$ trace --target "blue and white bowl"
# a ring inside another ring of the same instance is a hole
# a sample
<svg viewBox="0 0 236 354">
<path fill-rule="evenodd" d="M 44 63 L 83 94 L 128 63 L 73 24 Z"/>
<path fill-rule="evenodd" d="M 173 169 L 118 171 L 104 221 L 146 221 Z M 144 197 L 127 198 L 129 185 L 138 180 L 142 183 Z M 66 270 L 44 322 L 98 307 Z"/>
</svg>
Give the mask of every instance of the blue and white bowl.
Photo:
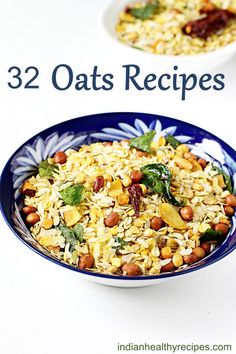
<svg viewBox="0 0 236 354">
<path fill-rule="evenodd" d="M 155 140 L 162 135 L 172 134 L 180 141 L 189 145 L 195 154 L 213 162 L 231 176 L 235 193 L 236 179 L 236 152 L 222 140 L 208 132 L 193 125 L 171 118 L 149 114 L 139 113 L 104 113 L 72 119 L 49 128 L 41 132 L 27 141 L 11 156 L 2 173 L 0 184 L 0 204 L 2 213 L 9 227 L 20 240 L 31 249 L 46 259 L 75 272 L 79 275 L 98 283 L 114 286 L 131 287 L 145 286 L 159 283 L 164 280 L 196 271 L 210 265 L 226 256 L 236 248 L 236 217 L 232 217 L 232 227 L 226 240 L 207 257 L 200 261 L 180 271 L 151 276 L 125 277 L 110 275 L 98 274 L 76 268 L 53 257 L 47 250 L 37 243 L 31 235 L 21 216 L 20 209 L 20 196 L 19 189 L 25 179 L 36 172 L 39 162 L 54 155 L 56 151 L 71 148 L 77 148 L 83 144 L 89 144 L 96 141 L 107 141 L 127 139 L 141 135 L 150 130 L 156 130 Z"/>
</svg>

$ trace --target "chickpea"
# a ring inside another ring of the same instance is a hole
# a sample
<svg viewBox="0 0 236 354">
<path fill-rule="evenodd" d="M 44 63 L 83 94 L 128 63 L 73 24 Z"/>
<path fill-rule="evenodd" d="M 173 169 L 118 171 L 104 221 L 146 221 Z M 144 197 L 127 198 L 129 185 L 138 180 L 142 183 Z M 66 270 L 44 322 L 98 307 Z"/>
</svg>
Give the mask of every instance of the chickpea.
<svg viewBox="0 0 236 354">
<path fill-rule="evenodd" d="M 146 185 L 142 184 L 140 184 L 140 186 L 142 190 L 142 194 L 143 196 L 147 193 L 147 189 Z"/>
<path fill-rule="evenodd" d="M 172 260 L 175 267 L 179 268 L 179 267 L 183 265 L 183 258 L 179 253 L 175 253 L 173 256 Z"/>
<path fill-rule="evenodd" d="M 182 207 L 180 210 L 180 214 L 183 220 L 187 221 L 191 221 L 193 218 L 193 210 L 191 206 L 184 206 L 186 207 Z"/>
<path fill-rule="evenodd" d="M 94 260 L 93 256 L 89 254 L 84 254 L 86 255 L 81 256 L 79 262 L 78 266 L 79 266 L 80 269 L 83 269 L 92 268 L 94 264 Z"/>
<path fill-rule="evenodd" d="M 30 214 L 31 213 L 35 213 L 37 210 L 37 208 L 33 206 L 26 206 L 22 208 L 23 213 L 26 215 Z"/>
<path fill-rule="evenodd" d="M 161 255 L 163 259 L 167 259 L 172 257 L 172 251 L 170 247 L 168 246 L 167 246 L 161 249 Z"/>
<path fill-rule="evenodd" d="M 172 261 L 171 262 L 163 266 L 162 266 L 160 271 L 163 272 L 170 272 L 175 270 L 175 267 Z"/>
<path fill-rule="evenodd" d="M 218 223 L 220 224 L 216 224 L 215 227 L 215 231 L 218 231 L 223 232 L 221 233 L 225 236 L 228 234 L 229 228 L 226 224 L 222 223 Z"/>
<path fill-rule="evenodd" d="M 125 194 L 120 194 L 117 198 L 118 204 L 121 205 L 127 205 L 129 202 L 129 196 Z"/>
<path fill-rule="evenodd" d="M 224 208 L 225 214 L 228 216 L 233 216 L 235 212 L 233 207 L 232 207 L 228 205 L 227 204 Z"/>
<path fill-rule="evenodd" d="M 163 227 L 164 226 L 164 222 L 161 217 L 155 217 L 157 216 L 153 217 L 150 221 L 150 226 L 153 230 L 157 231 Z"/>
<path fill-rule="evenodd" d="M 63 164 L 67 161 L 67 157 L 65 153 L 66 152 L 60 151 L 59 151 L 55 153 L 54 158 L 54 162 L 57 164 Z"/>
<path fill-rule="evenodd" d="M 187 159 L 192 159 L 196 160 L 197 159 L 196 155 L 195 155 L 190 152 L 186 152 L 185 154 L 184 152 L 184 158 Z"/>
<path fill-rule="evenodd" d="M 120 219 L 120 217 L 118 213 L 116 212 L 112 212 L 106 217 L 105 221 L 105 225 L 108 227 L 112 227 L 116 225 L 117 225 Z"/>
<path fill-rule="evenodd" d="M 210 253 L 210 251 L 211 247 L 209 243 L 205 242 L 201 244 L 201 248 L 204 250 L 206 255 Z"/>
<path fill-rule="evenodd" d="M 200 259 L 204 258 L 206 254 L 203 248 L 201 247 L 197 247 L 193 249 L 192 254 L 196 255 L 199 259 Z"/>
<path fill-rule="evenodd" d="M 130 177 L 129 176 L 125 176 L 123 180 L 122 181 L 123 186 L 125 187 L 129 187 L 132 183 L 132 181 Z"/>
<path fill-rule="evenodd" d="M 133 170 L 130 175 L 130 177 L 133 183 L 137 183 L 140 182 L 143 177 L 143 175 L 141 171 L 139 170 Z"/>
<path fill-rule="evenodd" d="M 40 219 L 39 215 L 35 213 L 31 213 L 29 214 L 28 214 L 26 218 L 26 222 L 30 225 L 35 225 Z"/>
<path fill-rule="evenodd" d="M 205 169 L 206 165 L 207 165 L 207 161 L 205 159 L 201 158 L 199 159 L 198 160 L 199 165 L 200 164 L 203 169 Z"/>
<path fill-rule="evenodd" d="M 183 259 L 186 264 L 191 264 L 196 263 L 199 259 L 193 252 L 192 254 L 184 256 Z"/>
<path fill-rule="evenodd" d="M 141 268 L 137 265 L 133 263 L 129 263 L 131 264 L 124 264 L 122 267 L 122 272 L 126 274 L 124 275 L 131 276 L 137 276 L 141 274 L 142 273 Z"/>
<path fill-rule="evenodd" d="M 232 207 L 235 208 L 236 206 L 236 196 L 232 194 L 230 194 L 226 196 L 226 203 L 227 205 Z"/>
</svg>

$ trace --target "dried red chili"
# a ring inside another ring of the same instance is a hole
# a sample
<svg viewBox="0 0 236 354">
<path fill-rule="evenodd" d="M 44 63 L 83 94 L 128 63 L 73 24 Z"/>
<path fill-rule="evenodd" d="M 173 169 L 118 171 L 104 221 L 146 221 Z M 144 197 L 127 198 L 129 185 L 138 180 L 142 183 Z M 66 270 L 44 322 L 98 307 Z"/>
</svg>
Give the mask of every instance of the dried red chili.
<svg viewBox="0 0 236 354">
<path fill-rule="evenodd" d="M 216 33 L 219 30 L 225 27 L 231 19 L 236 17 L 236 15 L 230 11 L 228 10 L 218 9 L 216 9 L 209 12 L 208 13 L 206 17 L 193 21 L 188 22 L 183 28 L 183 32 L 187 35 L 189 35 L 193 37 L 199 37 L 205 39 L 212 34 Z"/>
<path fill-rule="evenodd" d="M 142 189 L 139 184 L 132 184 L 128 189 L 128 193 L 129 191 L 131 203 L 135 212 L 135 216 L 137 217 L 139 216 L 140 208 L 140 201 L 142 194 Z"/>
</svg>

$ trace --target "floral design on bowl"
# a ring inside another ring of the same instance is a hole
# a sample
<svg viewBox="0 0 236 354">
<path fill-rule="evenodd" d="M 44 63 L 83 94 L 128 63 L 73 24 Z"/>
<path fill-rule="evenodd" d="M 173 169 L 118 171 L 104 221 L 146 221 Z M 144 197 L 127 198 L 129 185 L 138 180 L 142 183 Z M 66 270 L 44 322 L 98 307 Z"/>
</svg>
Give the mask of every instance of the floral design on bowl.
<svg viewBox="0 0 236 354">
<path fill-rule="evenodd" d="M 190 136 L 182 135 L 175 135 L 178 126 L 172 126 L 162 129 L 162 122 L 158 119 L 153 120 L 148 126 L 143 120 L 136 118 L 133 125 L 122 122 L 117 123 L 120 129 L 109 127 L 103 128 L 101 132 L 96 133 L 92 133 L 91 136 L 92 137 L 99 139 L 112 141 L 113 140 L 131 139 L 132 138 L 137 137 L 146 133 L 151 130 L 155 130 L 156 134 L 154 138 L 154 142 L 158 140 L 160 136 L 172 135 L 182 143 L 188 142 L 192 139 Z"/>
<path fill-rule="evenodd" d="M 32 144 L 28 144 L 24 146 L 17 154 L 13 159 L 11 163 L 11 170 L 13 174 L 13 187 L 16 191 L 15 198 L 19 198 L 19 188 L 22 184 L 25 179 L 30 176 L 37 172 L 37 167 L 40 162 L 54 155 L 56 151 L 62 150 L 64 151 L 70 148 L 77 148 L 84 142 L 88 135 L 77 135 L 72 132 L 66 132 L 60 136 L 56 131 L 44 139 L 40 136 L 35 139 Z"/>
</svg>

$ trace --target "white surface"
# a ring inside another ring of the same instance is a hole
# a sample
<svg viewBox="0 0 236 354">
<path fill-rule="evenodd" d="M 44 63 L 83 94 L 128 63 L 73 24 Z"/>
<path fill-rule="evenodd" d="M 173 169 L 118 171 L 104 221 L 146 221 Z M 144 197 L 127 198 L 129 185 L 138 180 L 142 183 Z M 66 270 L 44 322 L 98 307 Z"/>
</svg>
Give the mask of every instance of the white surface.
<svg viewBox="0 0 236 354">
<path fill-rule="evenodd" d="M 220 262 L 202 271 L 152 287 L 134 290 L 107 288 L 81 280 L 76 274 L 52 264 L 30 251 L 13 236 L 1 217 L 0 224 L 0 354 L 52 354 L 81 353 L 112 354 L 117 352 L 116 347 L 117 342 L 145 342 L 158 343 L 164 341 L 175 343 L 228 343 L 236 347 L 235 330 L 236 256 L 235 252 Z M 123 79 L 121 65 L 134 62 L 150 73 L 150 68 L 128 56 L 124 56 L 113 48 L 111 54 L 108 43 L 98 30 L 98 15 L 104 2 L 100 0 L 72 1 L 61 0 L 49 2 L 45 0 L 38 2 L 9 0 L 1 3 L 0 20 L 1 41 L 0 46 L 1 57 L 0 76 L 0 114 L 2 125 L 0 131 L 1 168 L 17 147 L 31 136 L 43 129 L 58 122 L 81 115 L 109 111 L 140 111 L 168 115 L 191 122 L 211 131 L 236 148 L 235 135 L 236 58 L 214 71 L 226 74 L 226 89 L 220 92 L 208 92 L 192 91 L 185 102 L 181 102 L 178 93 L 142 92 L 125 92 L 122 88 Z M 62 92 L 56 91 L 50 84 L 50 73 L 53 67 L 61 63 L 68 63 L 78 72 L 89 72 L 94 65 L 99 65 L 101 71 L 116 73 L 116 85 L 112 92 L 78 92 L 72 89 Z M 5 85 L 8 80 L 7 69 L 12 65 L 25 66 L 34 65 L 40 68 L 39 90 L 12 90 Z"/>
</svg>

